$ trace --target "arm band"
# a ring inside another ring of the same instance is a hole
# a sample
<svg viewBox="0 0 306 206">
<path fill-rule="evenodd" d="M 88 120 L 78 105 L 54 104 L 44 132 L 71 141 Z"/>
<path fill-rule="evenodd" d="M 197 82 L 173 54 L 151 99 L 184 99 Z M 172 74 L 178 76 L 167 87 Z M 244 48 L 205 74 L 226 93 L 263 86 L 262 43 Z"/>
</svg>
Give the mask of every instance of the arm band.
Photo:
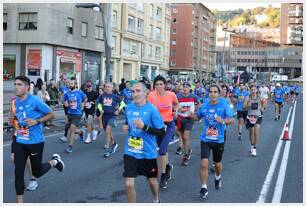
<svg viewBox="0 0 306 206">
<path fill-rule="evenodd" d="M 150 134 L 155 135 L 155 136 L 160 138 L 164 137 L 166 133 L 165 128 L 166 127 L 164 127 L 160 129 L 152 128 L 147 125 L 144 125 L 143 130 Z"/>
</svg>

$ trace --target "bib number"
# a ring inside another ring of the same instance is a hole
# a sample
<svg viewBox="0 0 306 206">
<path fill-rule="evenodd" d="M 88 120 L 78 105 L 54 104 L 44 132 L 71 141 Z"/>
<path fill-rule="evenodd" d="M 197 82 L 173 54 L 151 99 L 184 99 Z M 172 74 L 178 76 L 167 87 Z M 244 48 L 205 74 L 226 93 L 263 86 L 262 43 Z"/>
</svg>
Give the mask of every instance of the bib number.
<svg viewBox="0 0 306 206">
<path fill-rule="evenodd" d="M 26 140 L 30 140 L 29 133 L 29 129 L 27 128 L 19 128 L 17 131 L 17 136 L 19 139 Z"/>
<path fill-rule="evenodd" d="M 135 153 L 142 154 L 143 152 L 143 147 L 144 143 L 143 138 L 139 138 L 130 136 L 128 140 L 128 151 Z"/>
<path fill-rule="evenodd" d="M 208 127 L 206 130 L 206 138 L 212 140 L 217 140 L 219 135 L 218 132 L 217 128 L 212 127 Z"/>
</svg>

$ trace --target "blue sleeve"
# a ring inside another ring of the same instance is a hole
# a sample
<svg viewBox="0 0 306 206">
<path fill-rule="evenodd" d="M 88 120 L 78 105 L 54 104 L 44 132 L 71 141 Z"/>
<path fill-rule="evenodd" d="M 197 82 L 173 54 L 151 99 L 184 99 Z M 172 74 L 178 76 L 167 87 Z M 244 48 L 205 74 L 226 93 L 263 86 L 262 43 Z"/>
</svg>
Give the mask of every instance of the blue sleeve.
<svg viewBox="0 0 306 206">
<path fill-rule="evenodd" d="M 234 112 L 233 111 L 229 105 L 230 104 L 224 104 L 225 106 L 225 114 L 226 118 L 232 118 L 234 116 Z"/>
<path fill-rule="evenodd" d="M 68 99 L 67 94 L 66 92 L 62 97 L 62 102 L 64 102 Z"/>
<path fill-rule="evenodd" d="M 196 114 L 197 118 L 200 119 L 203 117 L 203 112 L 202 114 L 204 103 L 199 109 Z"/>
<path fill-rule="evenodd" d="M 159 129 L 163 128 L 164 126 L 164 122 L 161 116 L 159 111 L 153 106 L 152 112 L 152 116 L 151 118 L 153 125 L 154 128 Z"/>
<path fill-rule="evenodd" d="M 48 113 L 52 112 L 51 108 L 44 102 L 37 97 L 35 97 L 34 101 L 35 107 L 36 105 L 36 110 L 44 114 L 48 114 Z"/>
</svg>

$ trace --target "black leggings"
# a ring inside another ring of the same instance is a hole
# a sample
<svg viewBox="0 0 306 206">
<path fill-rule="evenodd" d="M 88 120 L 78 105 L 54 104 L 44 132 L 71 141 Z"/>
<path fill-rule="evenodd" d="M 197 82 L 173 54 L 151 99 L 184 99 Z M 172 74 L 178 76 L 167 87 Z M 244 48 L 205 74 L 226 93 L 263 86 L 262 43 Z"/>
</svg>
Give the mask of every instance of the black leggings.
<svg viewBox="0 0 306 206">
<path fill-rule="evenodd" d="M 15 186 L 16 194 L 19 195 L 23 195 L 25 187 L 24 178 L 24 176 L 25 168 L 28 156 L 30 157 L 33 176 L 37 178 L 41 176 L 47 172 L 51 169 L 51 165 L 48 163 L 43 163 L 42 165 L 42 159 L 44 144 L 44 142 L 36 144 L 29 144 L 29 145 L 16 142 L 14 145 L 14 151 L 15 173 Z"/>
</svg>

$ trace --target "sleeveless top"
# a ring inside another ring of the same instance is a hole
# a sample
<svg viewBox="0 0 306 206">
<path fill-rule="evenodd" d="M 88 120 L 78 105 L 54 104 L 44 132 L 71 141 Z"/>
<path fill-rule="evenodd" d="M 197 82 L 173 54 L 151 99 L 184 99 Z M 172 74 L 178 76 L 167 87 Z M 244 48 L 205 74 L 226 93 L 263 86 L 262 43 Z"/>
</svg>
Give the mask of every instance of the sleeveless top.
<svg viewBox="0 0 306 206">
<path fill-rule="evenodd" d="M 261 116 L 261 101 L 259 96 L 258 95 L 256 99 L 255 99 L 250 96 L 250 105 L 248 111 L 248 115 Z"/>
</svg>

